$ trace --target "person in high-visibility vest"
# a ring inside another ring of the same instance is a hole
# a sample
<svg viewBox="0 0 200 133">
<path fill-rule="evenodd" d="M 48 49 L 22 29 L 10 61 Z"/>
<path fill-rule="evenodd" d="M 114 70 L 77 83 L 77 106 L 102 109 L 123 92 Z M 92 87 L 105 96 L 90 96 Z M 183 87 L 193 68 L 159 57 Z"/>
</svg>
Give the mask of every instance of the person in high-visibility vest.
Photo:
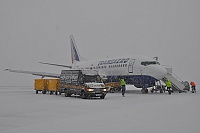
<svg viewBox="0 0 200 133">
<path fill-rule="evenodd" d="M 120 83 L 121 83 L 122 94 L 123 98 L 125 93 L 126 87 L 126 83 L 124 79 L 122 78 L 121 77 Z"/>
<path fill-rule="evenodd" d="M 167 79 L 166 84 L 168 93 L 171 94 L 171 90 L 172 84 L 169 79 Z"/>
<path fill-rule="evenodd" d="M 190 84 L 191 84 L 192 92 L 192 93 L 196 93 L 196 86 L 195 82 L 191 81 Z"/>
</svg>

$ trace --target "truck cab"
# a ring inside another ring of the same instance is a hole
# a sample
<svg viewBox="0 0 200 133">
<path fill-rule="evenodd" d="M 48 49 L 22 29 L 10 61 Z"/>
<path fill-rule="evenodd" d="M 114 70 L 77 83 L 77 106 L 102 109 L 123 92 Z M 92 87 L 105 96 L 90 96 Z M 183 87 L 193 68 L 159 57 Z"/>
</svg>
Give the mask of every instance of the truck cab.
<svg viewBox="0 0 200 133">
<path fill-rule="evenodd" d="M 107 93 L 107 90 L 104 83 L 103 83 L 101 78 L 97 72 L 92 70 L 63 70 L 61 71 L 60 80 L 60 85 L 59 94 L 64 93 L 66 97 L 70 97 L 72 95 L 78 95 L 82 98 L 84 99 L 94 97 L 99 97 L 102 99 L 104 99 Z"/>
</svg>

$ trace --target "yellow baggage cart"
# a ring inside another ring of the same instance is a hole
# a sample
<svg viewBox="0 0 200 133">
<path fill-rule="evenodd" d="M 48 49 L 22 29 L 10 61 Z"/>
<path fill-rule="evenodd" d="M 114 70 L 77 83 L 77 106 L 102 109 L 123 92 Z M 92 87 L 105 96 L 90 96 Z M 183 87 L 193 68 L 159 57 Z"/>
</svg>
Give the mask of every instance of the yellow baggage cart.
<svg viewBox="0 0 200 133">
<path fill-rule="evenodd" d="M 50 93 L 50 95 L 53 94 L 54 91 L 56 95 L 57 95 L 58 90 L 60 86 L 60 79 L 46 79 L 47 91 L 51 92 Z"/>
<path fill-rule="evenodd" d="M 46 94 L 47 88 L 46 87 L 46 83 L 45 79 L 35 79 L 34 86 L 35 91 L 36 89 L 36 93 L 37 95 L 39 91 L 42 91 L 43 94 Z"/>
</svg>

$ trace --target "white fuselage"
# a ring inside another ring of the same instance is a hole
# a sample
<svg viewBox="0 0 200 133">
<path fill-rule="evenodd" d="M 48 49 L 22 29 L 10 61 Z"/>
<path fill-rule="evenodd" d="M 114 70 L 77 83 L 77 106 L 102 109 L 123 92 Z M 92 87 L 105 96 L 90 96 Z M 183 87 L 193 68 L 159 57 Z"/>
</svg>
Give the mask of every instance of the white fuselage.
<svg viewBox="0 0 200 133">
<path fill-rule="evenodd" d="M 130 79 L 130 84 L 134 84 L 134 82 L 138 82 L 131 78 L 137 76 L 138 80 L 137 78 L 138 81 L 140 76 L 141 77 L 148 76 L 153 78 L 156 80 L 160 80 L 165 77 L 165 76 L 167 73 L 166 68 L 162 66 L 155 60 L 147 57 L 141 56 L 133 56 L 133 57 L 113 58 L 99 59 L 101 60 L 86 61 L 78 62 L 71 67 L 74 69 L 89 69 L 98 71 L 99 74 L 103 77 L 110 77 L 118 76 L 116 77 L 124 76 L 129 79 Z M 152 82 L 154 81 L 150 81 L 148 82 Z"/>
</svg>

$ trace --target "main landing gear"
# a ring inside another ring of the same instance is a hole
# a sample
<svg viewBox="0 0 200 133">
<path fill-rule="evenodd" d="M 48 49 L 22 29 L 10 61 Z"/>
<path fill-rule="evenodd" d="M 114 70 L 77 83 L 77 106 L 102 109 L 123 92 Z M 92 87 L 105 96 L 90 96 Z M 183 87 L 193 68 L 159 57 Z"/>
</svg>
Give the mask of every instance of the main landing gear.
<svg viewBox="0 0 200 133">
<path fill-rule="evenodd" d="M 142 88 L 142 91 L 141 89 L 142 94 L 147 94 L 148 93 L 148 89 L 146 88 Z"/>
</svg>

